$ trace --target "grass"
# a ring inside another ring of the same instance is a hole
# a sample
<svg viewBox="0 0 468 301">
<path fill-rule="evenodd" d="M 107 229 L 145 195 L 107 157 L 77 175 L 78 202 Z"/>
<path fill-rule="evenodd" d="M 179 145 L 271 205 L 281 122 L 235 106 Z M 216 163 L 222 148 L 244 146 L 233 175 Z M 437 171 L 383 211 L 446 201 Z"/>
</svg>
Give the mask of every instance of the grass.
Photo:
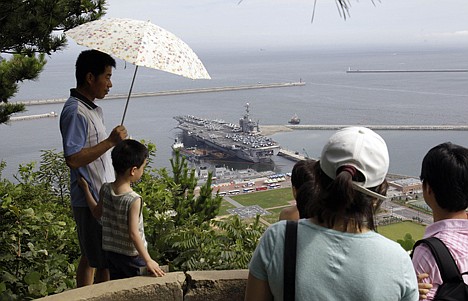
<svg viewBox="0 0 468 301">
<path fill-rule="evenodd" d="M 283 208 L 277 208 L 273 209 L 268 209 L 268 212 L 272 213 L 269 215 L 265 215 L 261 217 L 266 221 L 271 224 L 276 222 L 279 220 L 279 216 L 280 212 Z"/>
<path fill-rule="evenodd" d="M 258 205 L 272 214 L 262 216 L 263 219 L 270 223 L 273 223 L 278 221 L 280 211 L 285 207 L 289 205 L 289 202 L 294 199 L 290 188 L 281 188 L 278 189 L 232 196 L 234 200 L 245 206 Z M 419 224 L 411 221 L 406 221 L 398 223 L 378 227 L 378 232 L 384 236 L 394 241 L 405 238 L 404 237 L 407 233 L 411 234 L 412 238 L 416 241 L 422 238 L 425 230 L 425 226 Z M 235 207 L 224 199 L 221 204 L 221 207 L 219 215 L 224 215 L 229 214 L 227 210 Z"/>
<path fill-rule="evenodd" d="M 291 188 L 278 188 L 280 189 L 275 189 L 259 192 L 244 194 L 230 197 L 237 202 L 245 206 L 258 205 L 266 210 L 272 214 L 269 215 L 265 215 L 261 218 L 270 223 L 278 222 L 280 211 L 291 203 L 289 203 L 293 198 Z"/>
<path fill-rule="evenodd" d="M 258 205 L 263 208 L 267 210 L 272 214 L 261 217 L 265 220 L 271 223 L 278 221 L 280 211 L 285 207 L 288 206 L 290 201 L 294 199 L 290 188 L 281 188 L 265 191 L 251 193 L 248 193 L 230 197 L 244 206 Z M 222 200 L 218 216 L 228 215 L 229 214 L 228 210 L 236 207 L 226 200 Z M 279 207 L 281 208 L 276 208 L 273 207 Z M 268 209 L 270 208 L 274 208 L 274 209 Z"/>
<path fill-rule="evenodd" d="M 291 188 L 280 188 L 266 191 L 250 193 L 234 196 L 231 197 L 236 201 L 245 206 L 258 205 L 263 208 L 268 208 L 288 205 L 289 201 L 293 200 Z"/>
<path fill-rule="evenodd" d="M 425 227 L 424 225 L 418 224 L 411 221 L 404 221 L 402 222 L 378 227 L 378 232 L 384 236 L 396 242 L 399 239 L 403 239 L 406 233 L 410 233 L 413 239 L 416 241 L 422 238 L 424 233 Z"/>
<path fill-rule="evenodd" d="M 230 213 L 227 210 L 236 208 L 236 207 L 227 201 L 223 199 L 221 202 L 220 206 L 220 210 L 219 211 L 218 216 L 228 215 Z"/>
</svg>

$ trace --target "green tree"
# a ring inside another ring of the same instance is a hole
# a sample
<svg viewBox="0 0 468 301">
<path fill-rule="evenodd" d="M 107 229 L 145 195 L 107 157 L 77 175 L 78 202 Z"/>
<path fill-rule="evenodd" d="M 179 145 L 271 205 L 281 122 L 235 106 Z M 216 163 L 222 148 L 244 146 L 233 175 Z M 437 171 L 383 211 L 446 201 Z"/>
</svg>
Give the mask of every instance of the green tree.
<svg viewBox="0 0 468 301">
<path fill-rule="evenodd" d="M 174 158 L 170 159 L 173 175 L 169 176 L 162 171 L 163 178 L 171 189 L 172 197 L 174 201 L 174 210 L 178 213 L 175 217 L 176 225 L 181 225 L 186 220 L 192 217 L 196 219 L 201 223 L 212 219 L 218 214 L 220 205 L 222 198 L 219 196 L 213 197 L 211 185 L 212 183 L 212 174 L 210 173 L 206 182 L 200 188 L 198 196 L 195 196 L 195 190 L 198 180 L 195 176 L 195 169 L 188 168 L 188 163 L 185 157 L 181 156 L 178 150 L 176 152 Z"/>
<path fill-rule="evenodd" d="M 196 194 L 197 180 L 194 169 L 189 168 L 187 160 L 176 151 L 171 161 L 172 175 L 165 169 L 149 171 L 143 175 L 142 180 L 135 188 L 143 198 L 145 205 L 144 211 L 145 217 L 145 231 L 151 255 L 161 263 L 170 265 L 170 271 L 179 270 L 201 270 L 246 268 L 264 228 L 257 217 L 253 222 L 248 224 L 241 220 L 237 216 L 221 221 L 214 219 L 218 213 L 222 198 L 218 194 L 213 195 L 211 185 L 212 176 L 210 173 L 207 180 Z M 153 155 L 154 147 L 150 144 L 148 147 Z"/>
<path fill-rule="evenodd" d="M 53 191 L 58 198 L 62 206 L 68 207 L 70 199 L 69 196 L 70 189 L 69 185 L 70 177 L 69 172 L 69 168 L 66 164 L 63 152 L 56 152 L 54 148 L 54 150 L 48 150 L 42 151 L 41 158 L 41 164 L 38 173 L 37 172 L 38 180 L 46 185 L 46 191 Z"/>
<path fill-rule="evenodd" d="M 406 251 L 411 251 L 415 243 L 415 241 L 410 233 L 406 233 L 403 239 L 396 240 Z"/>
<path fill-rule="evenodd" d="M 36 79 L 42 71 L 46 63 L 45 56 L 62 49 L 66 46 L 66 38 L 63 31 L 84 23 L 101 18 L 105 13 L 106 0 L 38 0 L 34 1 L 11 0 L 0 2 L 0 124 L 7 122 L 11 114 L 25 110 L 24 105 L 7 103 L 18 91 L 18 82 Z"/>
<path fill-rule="evenodd" d="M 63 157 L 49 152 L 43 152 L 40 171 L 36 171 L 36 166 L 34 162 L 20 166 L 18 173 L 15 177 L 19 184 L 14 184 L 4 179 L 0 179 L 0 251 L 0 300 L 21 300 L 32 299 L 63 291 L 76 286 L 74 278 L 79 249 L 75 233 L 75 225 L 69 209 L 69 198 L 65 201 L 59 190 L 51 188 L 61 186 L 56 180 L 61 178 L 62 171 L 56 167 L 64 162 Z M 0 171 L 6 166 L 2 162 Z M 49 177 L 41 177 L 44 172 Z M 53 164 L 47 162 L 60 161 Z"/>
<path fill-rule="evenodd" d="M 222 198 L 218 195 L 212 196 L 211 179 L 209 175 L 208 181 L 201 186 L 197 196 L 196 194 L 197 180 L 194 169 L 188 168 L 188 164 L 185 158 L 177 151 L 171 160 L 172 176 L 165 168 L 158 170 L 154 169 L 143 175 L 142 179 L 135 189 L 143 198 L 145 205 L 144 211 L 145 217 L 145 234 L 148 241 L 152 246 L 150 250 L 151 255 L 165 263 L 170 263 L 180 255 L 181 251 L 175 243 L 179 238 L 172 234 L 186 228 L 194 232 L 203 231 L 209 235 L 208 227 L 210 222 L 218 213 Z M 178 264 L 174 269 L 179 269 L 182 264 Z M 154 149 L 150 144 L 149 146 L 150 152 Z"/>
<path fill-rule="evenodd" d="M 176 269 L 187 270 L 215 270 L 246 269 L 260 237 L 264 231 L 264 225 L 260 223 L 260 216 L 258 215 L 252 223 L 247 224 L 241 220 L 237 215 L 224 220 L 212 220 L 195 227 L 187 226 L 179 229 L 171 233 L 171 238 L 174 242 L 173 246 L 179 250 L 178 256 L 174 259 L 173 264 Z"/>
<path fill-rule="evenodd" d="M 6 123 L 9 119 L 9 116 L 14 113 L 21 112 L 25 110 L 25 106 L 23 104 L 7 103 L 2 103 L 0 100 L 0 124 Z"/>
<path fill-rule="evenodd" d="M 76 268 L 80 253 L 76 235 L 75 226 L 70 209 L 69 188 L 69 173 L 62 154 L 51 150 L 42 152 L 39 168 L 35 162 L 20 166 L 15 177 L 17 184 L 1 178 L 2 172 L 6 164 L 0 160 L 0 300 L 27 300 L 57 293 L 75 287 Z M 246 268 L 264 228 L 258 217 L 252 222 L 247 223 L 235 216 L 228 219 L 218 220 L 213 218 L 218 212 L 221 199 L 218 195 L 212 195 L 210 182 L 203 184 L 199 193 L 195 193 L 196 181 L 193 170 L 187 167 L 187 162 L 177 154 L 173 161 L 172 177 L 165 169 L 159 170 L 152 167 L 152 160 L 157 147 L 149 142 L 148 147 L 150 151 L 149 167 L 140 181 L 134 188 L 142 197 L 145 205 L 143 209 L 146 236 L 150 253 L 158 262 L 170 265 L 170 270 L 229 269 Z"/>
</svg>

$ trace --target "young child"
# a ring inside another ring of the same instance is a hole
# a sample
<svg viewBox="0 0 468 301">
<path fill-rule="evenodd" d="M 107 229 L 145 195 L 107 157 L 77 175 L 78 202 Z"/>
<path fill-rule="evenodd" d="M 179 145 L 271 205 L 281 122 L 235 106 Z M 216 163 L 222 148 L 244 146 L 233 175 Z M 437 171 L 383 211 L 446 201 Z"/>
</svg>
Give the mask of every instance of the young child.
<svg viewBox="0 0 468 301">
<path fill-rule="evenodd" d="M 296 201 L 296 205 L 294 205 L 284 208 L 280 213 L 279 220 L 298 220 L 301 218 L 307 218 L 306 209 L 305 211 L 306 205 L 302 200 L 297 198 L 299 189 L 306 183 L 313 180 L 313 166 L 315 165 L 316 161 L 309 159 L 297 161 L 292 170 L 291 178 L 292 190 L 293 196 Z M 313 184 L 309 183 L 311 185 Z"/>
<path fill-rule="evenodd" d="M 126 278 L 142 275 L 141 269 L 146 266 L 148 272 L 157 277 L 165 275 L 157 263 L 150 256 L 147 250 L 147 243 L 145 239 L 142 210 L 143 202 L 139 194 L 133 191 L 131 184 L 140 179 L 147 163 L 148 149 L 142 144 L 135 140 L 127 139 L 116 145 L 111 154 L 112 162 L 116 175 L 116 181 L 103 184 L 99 194 L 100 200 L 97 204 L 89 189 L 88 184 L 84 179 L 80 178 L 80 185 L 85 193 L 88 205 L 96 218 L 101 218 L 103 230 L 102 239 L 103 248 L 107 253 L 111 280 Z"/>
</svg>

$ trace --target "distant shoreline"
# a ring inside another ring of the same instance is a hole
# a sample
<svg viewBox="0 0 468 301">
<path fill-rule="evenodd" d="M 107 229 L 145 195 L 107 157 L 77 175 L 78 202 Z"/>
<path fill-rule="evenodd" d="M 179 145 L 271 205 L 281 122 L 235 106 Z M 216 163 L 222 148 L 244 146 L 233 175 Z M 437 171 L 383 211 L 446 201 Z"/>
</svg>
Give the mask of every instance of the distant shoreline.
<svg viewBox="0 0 468 301">
<path fill-rule="evenodd" d="M 345 72 L 348 73 L 422 73 L 426 72 L 430 73 L 445 72 L 468 72 L 468 69 L 437 69 L 417 70 L 367 70 L 351 69 L 350 67 L 350 69 Z"/>
<path fill-rule="evenodd" d="M 413 131 L 420 130 L 447 131 L 468 131 L 468 125 L 260 125 L 260 129 L 263 134 L 267 136 L 282 132 L 289 132 L 295 130 L 336 130 L 347 127 L 352 126 L 361 126 L 369 128 L 375 130 L 409 130 Z"/>
<path fill-rule="evenodd" d="M 286 124 L 284 125 L 260 125 L 261 133 L 266 136 L 270 136 L 277 133 L 286 132 L 290 132 L 296 130 L 336 130 L 351 126 L 361 126 L 376 130 L 406 130 L 415 131 L 419 130 L 434 131 L 468 131 L 468 125 L 290 125 Z M 54 112 L 47 112 L 47 113 L 32 115 L 26 115 L 12 116 L 9 121 L 20 121 L 44 118 L 58 117 L 58 114 Z"/>
<path fill-rule="evenodd" d="M 297 87 L 304 86 L 306 82 L 300 81 L 298 82 L 267 83 L 262 83 L 247 85 L 228 86 L 220 87 L 215 87 L 192 89 L 170 90 L 164 91 L 148 92 L 132 93 L 130 97 L 134 98 L 146 97 L 165 96 L 186 94 L 203 93 L 217 92 L 234 91 L 242 90 L 259 89 L 280 88 L 293 87 Z M 23 101 L 18 101 L 15 103 L 27 105 L 38 105 L 49 104 L 64 103 L 68 98 L 59 98 L 57 99 L 27 100 Z M 114 94 L 112 95 L 108 95 L 102 100 L 126 99 L 129 94 Z"/>
</svg>

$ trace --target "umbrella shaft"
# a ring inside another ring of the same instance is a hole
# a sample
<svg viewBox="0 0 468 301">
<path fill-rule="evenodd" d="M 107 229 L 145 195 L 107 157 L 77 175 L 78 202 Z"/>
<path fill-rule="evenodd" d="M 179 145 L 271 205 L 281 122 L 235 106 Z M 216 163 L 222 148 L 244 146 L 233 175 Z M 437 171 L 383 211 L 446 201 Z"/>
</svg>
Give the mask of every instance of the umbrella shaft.
<svg viewBox="0 0 468 301">
<path fill-rule="evenodd" d="M 138 68 L 138 65 L 135 65 L 135 69 L 133 77 L 130 88 L 126 103 L 122 119 L 121 124 L 122 125 L 123 125 L 127 110 L 130 98 L 132 91 L 132 90 L 136 76 Z"/>
</svg>

